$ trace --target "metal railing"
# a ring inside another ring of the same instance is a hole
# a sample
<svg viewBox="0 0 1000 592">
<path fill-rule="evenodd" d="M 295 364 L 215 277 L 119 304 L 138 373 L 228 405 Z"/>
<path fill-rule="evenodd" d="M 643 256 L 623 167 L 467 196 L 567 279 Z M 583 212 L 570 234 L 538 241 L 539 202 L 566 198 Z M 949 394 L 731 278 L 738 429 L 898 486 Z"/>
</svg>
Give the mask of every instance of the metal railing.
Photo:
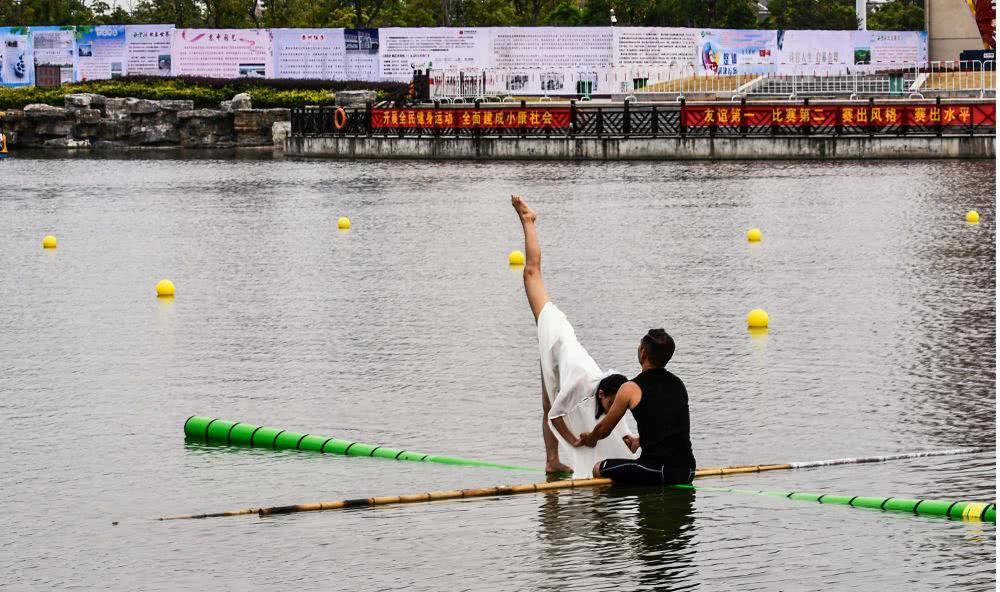
<svg viewBox="0 0 1000 592">
<path fill-rule="evenodd" d="M 683 99 L 676 103 L 656 104 L 629 102 L 610 104 L 567 102 L 474 103 L 470 105 L 437 103 L 409 108 L 378 108 L 370 104 L 364 109 L 345 110 L 346 117 L 337 116 L 335 107 L 306 107 L 291 109 L 291 135 L 295 137 L 342 136 L 466 138 L 589 137 L 717 137 L 808 136 L 923 136 L 996 135 L 995 103 L 973 100 L 944 100 L 940 98 L 932 100 L 809 101 L 757 102 L 744 99 L 737 101 L 689 102 Z M 521 112 L 534 116 L 517 119 L 513 116 Z"/>
<path fill-rule="evenodd" d="M 946 62 L 880 64 L 877 72 L 858 71 L 864 65 L 763 63 L 748 66 L 745 74 L 719 75 L 693 63 L 672 63 L 666 66 L 644 67 L 580 67 L 571 71 L 476 69 L 432 71 L 431 98 L 447 103 L 466 103 L 478 100 L 503 100 L 513 96 L 578 97 L 587 100 L 593 95 L 621 95 L 638 99 L 653 97 L 672 99 L 687 98 L 798 97 L 842 97 L 847 98 L 945 96 L 985 97 L 996 96 L 995 61 L 952 61 Z"/>
</svg>

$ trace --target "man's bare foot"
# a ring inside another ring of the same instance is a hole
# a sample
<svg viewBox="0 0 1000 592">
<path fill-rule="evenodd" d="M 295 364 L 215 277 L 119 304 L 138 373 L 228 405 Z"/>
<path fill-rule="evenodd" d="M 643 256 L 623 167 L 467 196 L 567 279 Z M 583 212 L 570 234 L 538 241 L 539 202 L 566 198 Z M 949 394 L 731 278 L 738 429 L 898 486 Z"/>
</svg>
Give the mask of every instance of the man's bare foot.
<svg viewBox="0 0 1000 592">
<path fill-rule="evenodd" d="M 558 461 L 550 461 L 546 463 L 545 471 L 548 474 L 572 473 L 572 468 Z"/>
<path fill-rule="evenodd" d="M 535 211 L 529 207 L 521 196 L 511 194 L 511 202 L 518 214 L 522 222 L 535 222 L 537 218 Z"/>
</svg>

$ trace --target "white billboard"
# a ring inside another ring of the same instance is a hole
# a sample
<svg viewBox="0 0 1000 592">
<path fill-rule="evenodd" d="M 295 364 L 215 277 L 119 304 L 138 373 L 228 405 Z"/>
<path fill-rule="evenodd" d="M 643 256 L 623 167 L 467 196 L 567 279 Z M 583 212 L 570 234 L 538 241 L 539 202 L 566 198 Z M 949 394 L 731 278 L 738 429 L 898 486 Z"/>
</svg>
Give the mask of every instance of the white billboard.
<svg viewBox="0 0 1000 592">
<path fill-rule="evenodd" d="M 174 75 L 219 78 L 273 78 L 273 67 L 271 33 L 268 29 L 177 29 L 171 37 L 171 70 Z"/>
<path fill-rule="evenodd" d="M 172 25 L 127 25 L 125 29 L 126 47 L 126 74 L 131 75 L 169 76 L 171 72 L 171 39 L 176 27 Z"/>
<path fill-rule="evenodd" d="M 273 43 L 273 70 L 275 78 L 339 80 L 344 80 L 346 76 L 346 61 L 344 29 L 272 29 Z"/>
</svg>

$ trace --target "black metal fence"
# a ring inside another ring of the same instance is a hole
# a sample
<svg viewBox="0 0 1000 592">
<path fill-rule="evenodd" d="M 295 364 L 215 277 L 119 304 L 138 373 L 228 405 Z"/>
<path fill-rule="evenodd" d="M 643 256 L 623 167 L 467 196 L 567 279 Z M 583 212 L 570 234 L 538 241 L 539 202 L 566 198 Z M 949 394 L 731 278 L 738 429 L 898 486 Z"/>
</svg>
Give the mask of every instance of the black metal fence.
<svg viewBox="0 0 1000 592">
<path fill-rule="evenodd" d="M 627 103 L 602 105 L 568 103 L 497 103 L 469 105 L 426 105 L 388 110 L 422 115 L 419 124 L 410 125 L 404 118 L 396 125 L 382 126 L 372 118 L 386 111 L 371 105 L 358 109 L 341 109 L 334 107 L 306 107 L 291 109 L 291 136 L 344 136 L 476 138 L 483 137 L 561 137 L 606 138 L 814 136 L 923 136 L 992 135 L 996 133 L 995 106 L 991 101 L 922 101 L 876 102 L 872 99 L 863 102 L 826 102 L 812 104 L 808 101 L 759 103 L 743 101 L 704 103 L 644 104 Z M 488 120 L 487 112 L 526 110 L 562 112 L 560 124 L 543 125 L 507 124 L 484 126 L 460 125 L 457 114 L 470 112 Z M 705 116 L 710 110 L 719 114 L 740 112 L 740 116 L 706 122 Z M 772 109 L 774 117 L 743 117 L 743 113 Z M 434 118 L 435 113 L 456 113 L 451 125 Z M 805 114 L 795 120 L 779 117 L 779 112 Z M 848 113 L 866 114 L 864 120 L 848 117 Z M 903 115 L 891 118 L 881 114 L 898 111 Z"/>
</svg>

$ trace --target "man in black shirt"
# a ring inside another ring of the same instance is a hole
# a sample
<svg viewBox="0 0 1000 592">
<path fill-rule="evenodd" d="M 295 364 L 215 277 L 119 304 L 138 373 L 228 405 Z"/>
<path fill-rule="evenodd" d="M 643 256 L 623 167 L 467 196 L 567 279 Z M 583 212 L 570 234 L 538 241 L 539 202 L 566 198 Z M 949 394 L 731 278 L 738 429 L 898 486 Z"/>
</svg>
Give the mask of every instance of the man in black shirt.
<svg viewBox="0 0 1000 592">
<path fill-rule="evenodd" d="M 638 352 L 642 372 L 631 381 L 621 386 L 616 395 L 601 397 L 601 405 L 606 414 L 591 432 L 580 435 L 578 445 L 594 446 L 598 441 L 608 436 L 628 409 L 635 416 L 639 437 L 625 436 L 625 442 L 633 452 L 642 448 L 639 459 L 607 459 L 596 464 L 593 469 L 594 477 L 606 477 L 618 482 L 634 484 L 659 484 L 690 483 L 694 476 L 695 462 L 690 441 L 690 426 L 687 393 L 682 381 L 664 368 L 674 353 L 675 345 L 672 338 L 662 329 L 652 329 L 641 340 Z"/>
</svg>

